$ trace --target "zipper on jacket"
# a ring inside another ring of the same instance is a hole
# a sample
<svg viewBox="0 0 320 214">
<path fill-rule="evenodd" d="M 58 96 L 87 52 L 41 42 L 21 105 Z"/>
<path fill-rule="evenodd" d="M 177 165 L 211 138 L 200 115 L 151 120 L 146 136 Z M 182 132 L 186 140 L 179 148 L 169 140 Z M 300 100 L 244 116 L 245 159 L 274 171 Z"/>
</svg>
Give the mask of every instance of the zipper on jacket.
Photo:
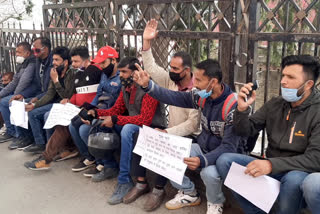
<svg viewBox="0 0 320 214">
<path fill-rule="evenodd" d="M 289 144 L 291 144 L 293 139 L 293 136 L 296 124 L 296 120 L 293 124 L 293 126 L 292 126 L 289 140 Z"/>
<path fill-rule="evenodd" d="M 286 120 L 288 121 L 290 117 L 291 109 L 292 108 L 290 108 L 287 115 Z"/>
</svg>

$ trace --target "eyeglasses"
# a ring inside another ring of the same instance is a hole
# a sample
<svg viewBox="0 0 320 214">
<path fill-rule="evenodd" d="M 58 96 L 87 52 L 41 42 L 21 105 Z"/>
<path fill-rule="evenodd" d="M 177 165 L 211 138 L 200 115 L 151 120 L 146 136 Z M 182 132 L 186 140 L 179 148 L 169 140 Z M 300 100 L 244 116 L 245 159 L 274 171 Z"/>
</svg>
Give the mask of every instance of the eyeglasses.
<svg viewBox="0 0 320 214">
<path fill-rule="evenodd" d="M 44 47 L 40 48 L 41 49 L 37 48 L 33 48 L 32 50 L 36 53 L 40 53 L 43 48 L 44 50 Z"/>
</svg>

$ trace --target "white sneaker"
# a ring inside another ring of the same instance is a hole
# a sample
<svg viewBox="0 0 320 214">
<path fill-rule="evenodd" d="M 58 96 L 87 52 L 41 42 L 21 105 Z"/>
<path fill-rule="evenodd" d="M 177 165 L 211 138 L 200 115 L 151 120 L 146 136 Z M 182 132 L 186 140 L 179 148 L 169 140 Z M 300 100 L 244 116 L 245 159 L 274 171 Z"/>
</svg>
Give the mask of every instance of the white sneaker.
<svg viewBox="0 0 320 214">
<path fill-rule="evenodd" d="M 196 206 L 200 204 L 201 203 L 201 199 L 198 193 L 194 196 L 184 194 L 182 190 L 179 190 L 178 192 L 173 199 L 172 199 L 165 204 L 166 208 L 170 210 L 173 210 L 188 206 Z"/>
<path fill-rule="evenodd" d="M 223 204 L 214 204 L 210 202 L 207 202 L 207 214 L 222 214 L 223 212 Z"/>
<path fill-rule="evenodd" d="M 4 135 L 5 134 L 7 129 L 6 128 L 5 123 L 0 130 L 0 135 Z"/>
</svg>

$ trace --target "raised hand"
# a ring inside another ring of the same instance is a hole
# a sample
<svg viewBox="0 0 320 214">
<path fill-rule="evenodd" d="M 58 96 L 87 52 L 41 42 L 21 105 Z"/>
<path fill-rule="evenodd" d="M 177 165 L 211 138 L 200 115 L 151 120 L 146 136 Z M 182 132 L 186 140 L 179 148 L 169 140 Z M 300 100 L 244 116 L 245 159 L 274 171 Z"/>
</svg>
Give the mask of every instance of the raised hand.
<svg viewBox="0 0 320 214">
<path fill-rule="evenodd" d="M 136 66 L 138 70 L 135 71 L 133 75 L 133 79 L 136 83 L 144 88 L 146 88 L 148 86 L 150 79 L 150 78 L 149 74 L 145 71 L 136 63 L 135 66 Z"/>
<path fill-rule="evenodd" d="M 146 40 L 150 40 L 154 39 L 157 35 L 158 33 L 157 29 L 158 23 L 155 19 L 150 19 L 152 20 L 148 21 L 143 34 L 143 39 Z"/>
<path fill-rule="evenodd" d="M 253 91 L 252 90 L 253 83 L 247 83 L 241 88 L 239 93 L 238 94 L 238 107 L 237 107 L 240 112 L 245 111 L 246 111 L 251 104 L 255 101 L 256 97 L 256 91 Z M 248 100 L 248 95 L 249 95 L 251 91 L 253 92 Z"/>
</svg>

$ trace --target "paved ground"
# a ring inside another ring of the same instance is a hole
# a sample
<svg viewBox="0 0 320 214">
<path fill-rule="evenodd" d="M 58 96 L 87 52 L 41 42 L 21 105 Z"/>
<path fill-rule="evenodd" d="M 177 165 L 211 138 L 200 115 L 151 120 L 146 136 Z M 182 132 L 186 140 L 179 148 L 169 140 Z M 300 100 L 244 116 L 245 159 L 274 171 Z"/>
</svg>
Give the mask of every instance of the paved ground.
<svg viewBox="0 0 320 214">
<path fill-rule="evenodd" d="M 9 142 L 0 144 L 0 214 L 91 214 L 110 213 L 117 214 L 144 213 L 141 208 L 143 204 L 143 197 L 132 204 L 128 205 L 123 204 L 112 206 L 107 204 L 107 198 L 112 194 L 116 181 L 115 179 L 106 181 L 99 183 L 93 183 L 90 179 L 86 178 L 80 173 L 75 173 L 71 171 L 71 167 L 80 160 L 75 159 L 57 163 L 53 163 L 50 171 L 32 171 L 25 168 L 23 163 L 36 157 L 24 153 L 20 151 L 9 151 L 7 148 Z M 206 201 L 197 207 L 187 208 L 174 211 L 170 211 L 171 214 L 205 213 L 206 209 Z M 169 213 L 163 204 L 159 209 L 154 212 L 156 214 Z M 176 193 L 171 189 L 168 194 L 166 201 Z M 237 214 L 236 210 L 227 209 L 224 213 Z"/>
</svg>

